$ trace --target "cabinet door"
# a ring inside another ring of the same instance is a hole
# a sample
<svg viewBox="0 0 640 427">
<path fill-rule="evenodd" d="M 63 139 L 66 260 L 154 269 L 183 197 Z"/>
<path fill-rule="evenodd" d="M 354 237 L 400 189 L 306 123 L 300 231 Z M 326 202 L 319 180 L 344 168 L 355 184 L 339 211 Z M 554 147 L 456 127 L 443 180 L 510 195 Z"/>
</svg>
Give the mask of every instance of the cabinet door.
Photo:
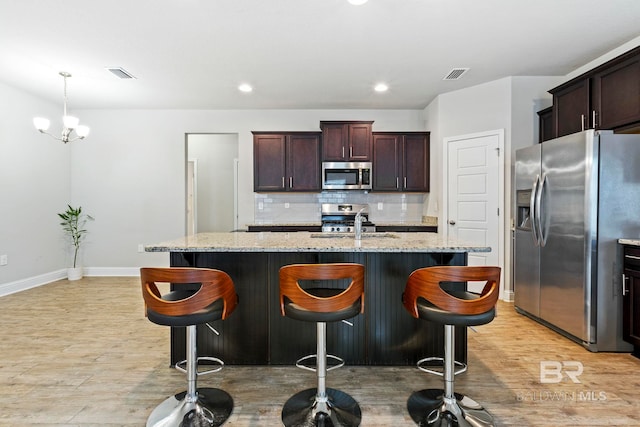
<svg viewBox="0 0 640 427">
<path fill-rule="evenodd" d="M 624 267 L 624 275 L 622 295 L 623 303 L 623 339 L 636 347 L 636 351 L 640 346 L 640 248 L 633 246 L 623 246 L 624 259 L 623 263 Z"/>
<path fill-rule="evenodd" d="M 555 136 L 558 137 L 581 131 L 590 127 L 590 79 L 584 79 L 558 91 L 553 93 L 553 107 L 555 131 Z"/>
<path fill-rule="evenodd" d="M 383 135 L 377 135 L 373 134 L 373 162 L 372 166 L 373 178 L 372 189 L 375 191 L 399 191 L 400 187 L 399 183 L 400 169 L 400 153 L 401 139 L 400 135 L 387 134 Z"/>
<path fill-rule="evenodd" d="M 539 124 L 538 128 L 539 130 L 539 143 L 549 140 L 554 138 L 553 117 L 553 107 L 549 107 L 538 112 Z"/>
<path fill-rule="evenodd" d="M 623 339 L 628 342 L 636 346 L 640 346 L 640 271 L 625 270 L 626 281 L 622 284 L 625 288 L 623 294 Z"/>
<path fill-rule="evenodd" d="M 307 135 L 292 135 L 288 136 L 287 147 L 287 172 L 288 176 L 285 184 L 288 190 L 293 191 L 321 191 L 320 170 L 320 138 L 319 134 L 309 134 Z"/>
<path fill-rule="evenodd" d="M 429 192 L 429 173 L 430 169 L 429 160 L 429 139 L 427 134 L 416 134 L 414 135 L 405 135 L 403 146 L 403 181 L 402 185 L 403 191 L 424 192 Z"/>
<path fill-rule="evenodd" d="M 285 135 L 271 134 L 254 134 L 254 192 L 285 191 L 285 178 L 286 174 L 285 155 L 286 139 Z"/>
<path fill-rule="evenodd" d="M 345 144 L 347 139 L 348 129 L 345 124 L 322 124 L 322 161 L 345 161 L 347 157 Z"/>
<path fill-rule="evenodd" d="M 635 57 L 594 75 L 593 79 L 594 89 L 594 105 L 596 116 L 596 128 L 611 129 L 640 121 L 640 57 Z"/>
<path fill-rule="evenodd" d="M 360 124 L 352 124 L 348 125 L 348 154 L 347 154 L 349 161 L 371 161 L 371 147 L 372 125 L 368 123 L 364 123 Z"/>
</svg>

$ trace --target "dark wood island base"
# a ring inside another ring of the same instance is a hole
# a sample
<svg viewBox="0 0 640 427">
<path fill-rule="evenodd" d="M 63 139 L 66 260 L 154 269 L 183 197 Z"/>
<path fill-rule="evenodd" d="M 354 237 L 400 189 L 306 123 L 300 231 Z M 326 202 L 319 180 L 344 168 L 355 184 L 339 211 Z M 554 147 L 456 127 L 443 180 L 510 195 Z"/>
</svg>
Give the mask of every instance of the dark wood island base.
<svg viewBox="0 0 640 427">
<path fill-rule="evenodd" d="M 401 299 L 408 276 L 417 268 L 438 265 L 467 265 L 467 252 L 346 252 L 342 250 L 335 252 L 326 251 L 320 252 L 210 252 L 184 251 L 170 252 L 170 266 L 175 267 L 200 267 L 220 269 L 228 273 L 234 282 L 240 300 L 236 310 L 227 320 L 212 325 L 221 335 L 216 334 L 206 327 L 198 327 L 198 344 L 199 356 L 214 356 L 223 359 L 227 364 L 242 365 L 292 365 L 301 356 L 315 353 L 316 338 L 314 324 L 296 321 L 281 316 L 279 306 L 279 268 L 287 264 L 308 263 L 354 262 L 365 265 L 365 296 L 364 313 L 352 319 L 353 327 L 341 322 L 327 324 L 327 352 L 343 357 L 348 365 L 412 365 L 425 356 L 443 356 L 444 337 L 442 326 L 416 319 L 404 310 Z M 171 335 L 171 365 L 185 358 L 185 328 L 173 328 Z M 466 363 L 466 328 L 456 328 L 456 359 Z"/>
</svg>

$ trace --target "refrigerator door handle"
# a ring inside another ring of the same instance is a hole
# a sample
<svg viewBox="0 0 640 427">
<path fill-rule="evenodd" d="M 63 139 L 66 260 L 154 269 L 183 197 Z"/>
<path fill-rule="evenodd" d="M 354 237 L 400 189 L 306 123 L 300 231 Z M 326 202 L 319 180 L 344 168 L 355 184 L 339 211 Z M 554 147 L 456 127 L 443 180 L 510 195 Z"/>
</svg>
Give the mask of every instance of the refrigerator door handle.
<svg viewBox="0 0 640 427">
<path fill-rule="evenodd" d="M 548 175 L 544 174 L 536 192 L 536 219 L 538 230 L 538 239 L 540 242 L 540 247 L 544 247 L 547 243 L 547 235 L 542 225 L 542 216 L 544 213 L 544 208 L 542 205 L 542 195 L 547 185 L 547 176 Z"/>
<path fill-rule="evenodd" d="M 538 223 L 539 235 L 540 247 L 545 247 L 548 235 L 548 230 L 545 230 L 542 219 L 544 214 L 546 217 L 546 207 L 542 206 L 543 193 L 545 190 L 548 191 L 548 176 L 544 174 L 537 194 L 536 207 L 537 208 L 536 215 Z"/>
<path fill-rule="evenodd" d="M 530 199 L 530 204 L 529 208 L 531 223 L 531 233 L 534 245 L 535 246 L 539 246 L 540 242 L 539 236 L 539 232 L 537 227 L 536 202 L 536 196 L 540 182 L 540 176 L 537 174 L 533 184 Z"/>
</svg>

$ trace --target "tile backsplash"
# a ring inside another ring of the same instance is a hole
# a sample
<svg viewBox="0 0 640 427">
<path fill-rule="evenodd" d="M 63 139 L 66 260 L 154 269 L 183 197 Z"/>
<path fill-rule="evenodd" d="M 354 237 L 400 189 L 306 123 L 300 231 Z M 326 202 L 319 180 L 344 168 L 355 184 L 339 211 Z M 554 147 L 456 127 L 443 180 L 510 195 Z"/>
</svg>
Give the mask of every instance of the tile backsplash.
<svg viewBox="0 0 640 427">
<path fill-rule="evenodd" d="M 399 193 L 369 193 L 349 191 L 332 191 L 319 193 L 254 193 L 255 199 L 255 224 L 274 224 L 319 223 L 321 219 L 321 203 L 342 203 L 369 204 L 370 220 L 375 223 L 421 222 L 423 218 L 423 208 L 428 200 L 429 194 Z"/>
</svg>

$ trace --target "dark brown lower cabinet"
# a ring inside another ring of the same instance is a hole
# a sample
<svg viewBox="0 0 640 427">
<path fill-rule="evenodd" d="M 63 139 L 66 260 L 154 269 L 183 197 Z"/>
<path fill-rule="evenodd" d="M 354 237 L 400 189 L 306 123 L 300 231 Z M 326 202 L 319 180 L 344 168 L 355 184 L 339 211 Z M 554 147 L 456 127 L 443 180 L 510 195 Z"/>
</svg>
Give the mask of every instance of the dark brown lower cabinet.
<svg viewBox="0 0 640 427">
<path fill-rule="evenodd" d="M 634 355 L 640 358 L 640 247 L 624 246 L 624 259 L 623 296 L 623 339 L 628 342 L 634 345 Z"/>
</svg>

